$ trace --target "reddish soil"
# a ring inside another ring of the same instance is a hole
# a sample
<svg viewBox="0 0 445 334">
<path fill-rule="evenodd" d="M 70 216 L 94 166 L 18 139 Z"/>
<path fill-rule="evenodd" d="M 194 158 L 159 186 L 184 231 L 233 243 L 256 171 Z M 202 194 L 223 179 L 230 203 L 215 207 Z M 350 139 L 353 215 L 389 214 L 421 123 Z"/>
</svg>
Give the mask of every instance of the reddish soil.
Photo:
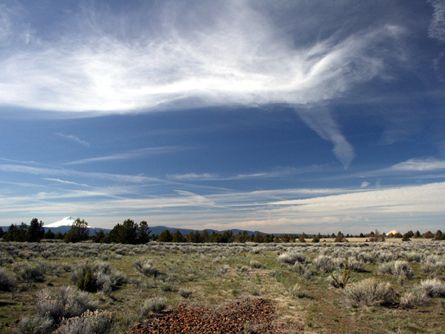
<svg viewBox="0 0 445 334">
<path fill-rule="evenodd" d="M 260 334 L 275 334 L 284 333 L 284 329 L 283 325 L 276 322 L 276 317 L 274 308 L 270 301 L 257 298 L 249 298 L 234 302 L 215 308 L 200 306 L 195 306 L 184 304 L 179 305 L 175 310 L 152 316 L 144 322 L 137 325 L 127 332 L 126 334 L 219 334 L 239 333 Z"/>
</svg>

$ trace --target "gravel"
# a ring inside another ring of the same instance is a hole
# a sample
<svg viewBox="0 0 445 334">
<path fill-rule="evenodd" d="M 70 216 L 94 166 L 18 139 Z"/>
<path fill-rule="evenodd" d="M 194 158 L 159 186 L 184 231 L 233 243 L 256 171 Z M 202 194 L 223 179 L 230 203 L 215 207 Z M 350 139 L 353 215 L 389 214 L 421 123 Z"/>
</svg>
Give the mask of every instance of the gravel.
<svg viewBox="0 0 445 334">
<path fill-rule="evenodd" d="M 172 334 L 176 333 L 187 334 L 221 334 L 238 333 L 263 334 L 272 333 L 276 334 L 283 333 L 282 326 L 276 322 L 275 310 L 271 302 L 260 298 L 247 298 L 213 308 L 202 306 L 197 306 L 185 304 L 181 304 L 174 310 L 151 316 L 145 321 L 133 327 L 125 334 Z"/>
</svg>

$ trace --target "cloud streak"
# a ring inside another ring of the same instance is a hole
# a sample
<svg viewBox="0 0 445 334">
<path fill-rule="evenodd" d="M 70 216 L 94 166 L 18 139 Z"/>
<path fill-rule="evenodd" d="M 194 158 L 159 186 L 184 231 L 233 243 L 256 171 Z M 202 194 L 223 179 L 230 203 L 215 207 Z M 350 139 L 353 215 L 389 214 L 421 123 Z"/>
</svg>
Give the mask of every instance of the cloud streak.
<svg viewBox="0 0 445 334">
<path fill-rule="evenodd" d="M 287 177 L 291 175 L 309 172 L 312 170 L 310 169 L 301 169 L 301 170 L 294 168 L 279 168 L 274 170 L 268 171 L 262 171 L 251 173 L 244 173 L 232 175 L 222 175 L 215 173 L 197 173 L 193 172 L 180 174 L 175 174 L 167 175 L 167 179 L 181 181 L 230 181 L 243 180 L 269 178 L 274 178 Z"/>
<path fill-rule="evenodd" d="M 410 159 L 396 164 L 390 167 L 390 170 L 394 171 L 407 172 L 427 172 L 441 170 L 445 170 L 445 160 L 439 160 L 431 158 L 427 159 Z"/>
<path fill-rule="evenodd" d="M 165 146 L 167 147 L 150 147 L 132 150 L 128 152 L 112 154 L 110 155 L 100 156 L 83 159 L 67 162 L 63 165 L 81 165 L 100 162 L 104 162 L 122 160 L 126 160 L 133 159 L 145 156 L 148 156 L 160 154 L 165 154 L 175 152 L 186 149 L 187 148 L 181 147 L 177 147 L 169 146 L 171 147 Z"/>
<path fill-rule="evenodd" d="M 333 118 L 330 112 L 326 109 L 310 110 L 302 109 L 297 111 L 300 116 L 307 125 L 311 128 L 323 139 L 331 142 L 334 146 L 333 151 L 335 155 L 343 165 L 346 170 L 348 168 L 354 157 L 354 150 L 352 146 L 341 132 L 338 125 Z"/>
<path fill-rule="evenodd" d="M 429 28 L 429 36 L 442 42 L 445 42 L 445 0 L 429 0 L 428 2 L 432 5 L 433 9 L 433 13 Z"/>
<path fill-rule="evenodd" d="M 415 186 L 409 186 L 358 192 L 303 199 L 280 201 L 272 203 L 273 205 L 290 206 L 295 212 L 306 213 L 313 213 L 331 215 L 349 215 L 356 214 L 367 215 L 371 216 L 375 214 L 403 214 L 408 215 L 414 213 L 423 213 L 432 214 L 445 212 L 445 182 L 441 182 Z"/>
<path fill-rule="evenodd" d="M 128 183 L 144 183 L 159 182 L 162 180 L 141 175 L 116 174 L 114 173 L 89 172 L 79 171 L 68 169 L 56 168 L 40 167 L 12 164 L 0 164 L 0 171 L 4 172 L 24 174 L 44 176 L 60 177 L 61 176 L 73 176 L 110 181 Z"/>
<path fill-rule="evenodd" d="M 86 147 L 90 147 L 90 143 L 85 140 L 82 139 L 77 136 L 71 134 L 57 133 L 55 134 L 60 137 L 71 141 Z"/>
</svg>

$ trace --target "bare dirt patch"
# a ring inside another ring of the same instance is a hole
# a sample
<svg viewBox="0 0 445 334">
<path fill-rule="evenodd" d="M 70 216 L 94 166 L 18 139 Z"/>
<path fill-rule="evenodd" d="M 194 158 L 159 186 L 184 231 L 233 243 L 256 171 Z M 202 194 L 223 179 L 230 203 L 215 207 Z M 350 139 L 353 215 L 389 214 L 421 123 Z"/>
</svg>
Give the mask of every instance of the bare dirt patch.
<svg viewBox="0 0 445 334">
<path fill-rule="evenodd" d="M 247 298 L 216 307 L 212 307 L 181 304 L 174 310 L 153 316 L 129 330 L 126 334 L 171 334 L 175 333 L 188 334 L 245 333 L 256 334 L 260 334 L 275 333 L 273 334 L 287 333 L 286 324 L 280 323 L 277 319 L 274 307 L 270 301 L 259 298 Z"/>
</svg>

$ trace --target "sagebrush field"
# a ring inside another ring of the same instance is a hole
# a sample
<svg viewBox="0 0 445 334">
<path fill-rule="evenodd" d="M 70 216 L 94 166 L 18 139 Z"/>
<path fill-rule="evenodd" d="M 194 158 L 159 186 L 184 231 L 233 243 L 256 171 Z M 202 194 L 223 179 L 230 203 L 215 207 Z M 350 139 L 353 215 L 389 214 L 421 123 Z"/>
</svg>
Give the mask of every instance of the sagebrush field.
<svg viewBox="0 0 445 334">
<path fill-rule="evenodd" d="M 275 244 L 194 244 L 150 243 L 141 245 L 104 244 L 86 243 L 70 244 L 54 242 L 28 243 L 0 242 L 0 333 L 151 333 L 149 329 L 159 325 L 158 333 L 174 333 L 175 329 L 162 330 L 163 323 L 171 323 L 182 317 L 201 317 L 205 313 L 209 322 L 215 323 L 213 329 L 206 327 L 204 320 L 190 320 L 189 331 L 182 329 L 183 333 L 198 333 L 197 327 L 204 333 L 228 333 L 232 331 L 217 331 L 221 316 L 239 333 L 445 333 L 445 243 L 427 240 L 406 242 L 291 243 Z"/>
</svg>

